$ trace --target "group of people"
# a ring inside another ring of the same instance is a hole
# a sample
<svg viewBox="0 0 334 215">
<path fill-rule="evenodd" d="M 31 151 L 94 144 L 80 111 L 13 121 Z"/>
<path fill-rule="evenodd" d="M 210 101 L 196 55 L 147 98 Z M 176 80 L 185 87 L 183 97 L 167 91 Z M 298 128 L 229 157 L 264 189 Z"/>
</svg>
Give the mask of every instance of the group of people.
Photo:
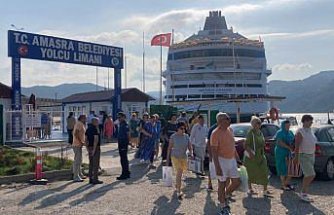
<svg viewBox="0 0 334 215">
<path fill-rule="evenodd" d="M 202 115 L 197 116 L 197 122 L 191 129 L 190 136 L 186 133 L 187 127 L 183 121 L 176 124 L 176 132 L 170 136 L 169 140 L 168 159 L 171 159 L 174 168 L 176 173 L 176 190 L 178 197 L 182 199 L 181 181 L 183 174 L 187 169 L 187 150 L 189 157 L 202 156 L 203 149 L 207 149 L 210 161 L 214 164 L 218 182 L 218 198 L 221 208 L 220 214 L 230 214 L 230 208 L 228 204 L 233 192 L 238 188 L 241 182 L 238 167 L 243 164 L 246 167 L 248 176 L 248 195 L 252 196 L 257 193 L 253 188 L 252 184 L 263 185 L 263 197 L 272 197 L 272 192 L 268 190 L 269 178 L 269 171 L 264 150 L 265 144 L 265 140 L 260 128 L 261 128 L 262 121 L 257 117 L 252 117 L 251 122 L 252 127 L 248 132 L 245 143 L 245 153 L 244 158 L 239 158 L 238 154 L 235 147 L 235 143 L 233 131 L 230 127 L 231 120 L 228 114 L 219 112 L 216 117 L 217 123 L 210 128 L 207 134 L 207 145 L 203 145 L 203 136 L 196 131 L 202 130 L 201 125 Z M 314 165 L 314 158 L 316 138 L 311 129 L 313 118 L 311 115 L 304 115 L 302 118 L 303 127 L 297 130 L 295 136 L 290 130 L 290 122 L 286 120 L 282 122 L 281 129 L 276 133 L 275 156 L 277 173 L 280 177 L 282 185 L 281 189 L 285 191 L 296 189 L 289 183 L 291 178 L 288 173 L 288 162 L 291 158 L 295 164 L 300 166 L 304 176 L 300 193 L 300 199 L 309 203 L 313 200 L 307 195 L 309 186 L 315 176 Z M 210 174 L 208 174 L 208 190 L 213 190 Z"/>
<path fill-rule="evenodd" d="M 111 116 L 106 114 L 104 111 L 100 111 L 98 116 L 96 115 L 94 111 L 90 111 L 90 112 L 87 118 L 88 124 L 91 124 L 92 119 L 94 118 L 98 118 L 99 122 L 98 123 L 99 130 L 101 134 L 101 138 L 105 140 L 106 142 L 111 141 L 115 131 L 115 124 Z M 68 136 L 68 143 L 72 144 L 73 140 L 73 131 L 76 121 L 76 119 L 73 112 L 70 112 L 66 120 L 66 124 Z"/>
<path fill-rule="evenodd" d="M 203 163 L 207 154 L 214 167 L 218 182 L 218 197 L 221 207 L 221 214 L 230 214 L 230 208 L 228 204 L 233 192 L 238 188 L 241 182 L 238 167 L 243 164 L 246 168 L 248 175 L 248 195 L 258 194 L 253 188 L 252 184 L 263 185 L 263 197 L 272 197 L 272 192 L 268 189 L 269 179 L 269 171 L 264 150 L 265 140 L 261 130 L 262 121 L 254 115 L 250 122 L 252 127 L 248 132 L 244 147 L 244 157 L 240 158 L 236 150 L 233 130 L 230 126 L 231 120 L 230 116 L 226 113 L 219 112 L 216 116 L 217 123 L 208 129 L 205 125 L 203 116 L 199 114 L 194 115 L 189 121 L 183 112 L 178 118 L 174 113 L 170 120 L 162 126 L 159 115 L 144 113 L 142 119 L 138 118 L 136 113 L 132 114 L 128 124 L 125 113 L 119 112 L 117 120 L 117 136 L 122 172 L 116 180 L 125 180 L 130 178 L 129 163 L 127 155 L 129 146 L 138 149 L 136 156 L 143 163 L 147 163 L 154 169 L 153 161 L 161 155 L 162 160 L 167 165 L 172 165 L 176 174 L 176 190 L 179 200 L 183 197 L 181 180 L 188 168 L 188 158 L 197 158 Z M 281 129 L 276 133 L 275 156 L 277 173 L 281 180 L 281 189 L 287 191 L 296 189 L 290 183 L 291 178 L 288 173 L 288 160 L 292 159 L 294 163 L 300 165 L 304 176 L 300 196 L 302 200 L 308 202 L 312 201 L 308 195 L 308 188 L 315 176 L 314 165 L 314 158 L 316 138 L 311 129 L 313 119 L 311 115 L 304 115 L 302 119 L 303 127 L 297 130 L 295 136 L 290 130 L 290 122 L 286 120 L 282 122 Z M 88 121 L 88 126 L 86 130 L 86 116 L 81 115 L 74 124 L 72 132 L 73 136 L 72 144 L 75 155 L 73 169 L 74 181 L 83 181 L 84 177 L 81 172 L 82 148 L 85 144 L 89 153 L 89 181 L 93 184 L 103 183 L 98 180 L 98 174 L 100 155 L 101 132 L 106 126 L 100 127 L 99 117 L 91 117 Z M 207 189 L 212 190 L 212 181 L 209 173 Z M 161 154 L 159 152 L 161 147 Z"/>
</svg>

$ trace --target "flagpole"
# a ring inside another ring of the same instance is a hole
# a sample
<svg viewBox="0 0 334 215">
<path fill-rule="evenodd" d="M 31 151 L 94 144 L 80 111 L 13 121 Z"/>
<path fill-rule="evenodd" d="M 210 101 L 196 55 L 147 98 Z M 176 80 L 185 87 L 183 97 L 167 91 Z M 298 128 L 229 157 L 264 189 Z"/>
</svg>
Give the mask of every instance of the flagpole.
<svg viewBox="0 0 334 215">
<path fill-rule="evenodd" d="M 124 61 L 125 65 L 124 66 L 124 75 L 125 77 L 124 76 L 125 82 L 125 88 L 127 88 L 127 58 L 125 54 Z"/>
<path fill-rule="evenodd" d="M 172 29 L 172 46 L 174 43 L 174 29 Z"/>
<path fill-rule="evenodd" d="M 142 46 L 143 46 L 142 49 L 143 47 L 142 62 L 142 67 L 143 65 L 142 71 L 143 69 L 142 78 L 142 89 L 144 93 L 145 91 L 145 52 L 144 37 L 144 31 L 143 31 Z"/>
<path fill-rule="evenodd" d="M 108 67 L 108 91 L 110 88 L 110 69 Z"/>
<path fill-rule="evenodd" d="M 163 103 L 162 92 L 162 44 L 160 41 L 160 105 L 164 104 Z"/>
<path fill-rule="evenodd" d="M 98 67 L 96 67 L 96 91 L 98 91 Z"/>
</svg>

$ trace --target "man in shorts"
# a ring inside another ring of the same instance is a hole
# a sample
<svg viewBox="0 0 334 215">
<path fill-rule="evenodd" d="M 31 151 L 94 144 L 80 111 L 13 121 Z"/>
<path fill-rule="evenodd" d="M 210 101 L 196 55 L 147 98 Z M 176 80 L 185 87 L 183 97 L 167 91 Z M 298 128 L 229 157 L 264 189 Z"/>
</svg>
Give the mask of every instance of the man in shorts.
<svg viewBox="0 0 334 215">
<path fill-rule="evenodd" d="M 235 148 L 235 144 L 233 132 L 230 127 L 230 119 L 229 115 L 225 113 L 219 112 L 216 117 L 217 121 L 217 128 L 213 132 L 210 139 L 210 144 L 213 160 L 216 170 L 217 176 L 219 181 L 218 186 L 218 198 L 221 205 L 221 214 L 227 215 L 231 214 L 230 209 L 226 201 L 226 196 L 230 196 L 235 189 L 240 185 L 240 178 L 238 170 L 237 161 L 238 156 Z M 226 181 L 229 178 L 231 182 L 226 188 Z"/>
</svg>

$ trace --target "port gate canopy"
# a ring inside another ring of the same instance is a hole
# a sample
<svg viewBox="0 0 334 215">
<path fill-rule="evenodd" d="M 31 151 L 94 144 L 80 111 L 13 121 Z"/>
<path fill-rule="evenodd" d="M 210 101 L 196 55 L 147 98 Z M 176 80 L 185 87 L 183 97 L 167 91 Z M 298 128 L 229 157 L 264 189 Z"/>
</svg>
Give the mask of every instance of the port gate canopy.
<svg viewBox="0 0 334 215">
<path fill-rule="evenodd" d="M 114 68 L 114 85 L 113 118 L 121 109 L 121 70 L 123 67 L 123 48 L 74 40 L 38 34 L 9 30 L 8 33 L 8 56 L 12 58 L 12 110 L 22 110 L 21 97 L 21 59 L 31 59 L 67 63 L 87 65 L 99 67 L 103 67 Z M 13 131 L 12 135 L 18 139 L 16 140 L 22 139 L 22 130 L 21 115 L 17 114 L 12 117 Z"/>
</svg>

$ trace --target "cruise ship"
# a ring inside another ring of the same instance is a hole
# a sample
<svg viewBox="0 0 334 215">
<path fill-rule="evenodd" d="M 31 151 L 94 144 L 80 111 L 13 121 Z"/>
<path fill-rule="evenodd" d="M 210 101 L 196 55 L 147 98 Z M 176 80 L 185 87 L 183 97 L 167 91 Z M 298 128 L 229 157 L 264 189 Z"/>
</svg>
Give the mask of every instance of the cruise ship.
<svg viewBox="0 0 334 215">
<path fill-rule="evenodd" d="M 220 11 L 211 11 L 205 21 L 204 28 L 197 33 L 191 36 L 185 40 L 171 45 L 168 52 L 167 67 L 163 74 L 166 91 L 165 99 L 166 103 L 175 105 L 179 108 L 189 111 L 194 111 L 200 106 L 200 110 L 224 111 L 236 117 L 238 111 L 243 116 L 249 116 L 254 114 L 263 113 L 269 109 L 268 90 L 267 79 L 271 72 L 267 67 L 264 45 L 261 40 L 251 40 L 227 27 L 225 18 Z"/>
</svg>

